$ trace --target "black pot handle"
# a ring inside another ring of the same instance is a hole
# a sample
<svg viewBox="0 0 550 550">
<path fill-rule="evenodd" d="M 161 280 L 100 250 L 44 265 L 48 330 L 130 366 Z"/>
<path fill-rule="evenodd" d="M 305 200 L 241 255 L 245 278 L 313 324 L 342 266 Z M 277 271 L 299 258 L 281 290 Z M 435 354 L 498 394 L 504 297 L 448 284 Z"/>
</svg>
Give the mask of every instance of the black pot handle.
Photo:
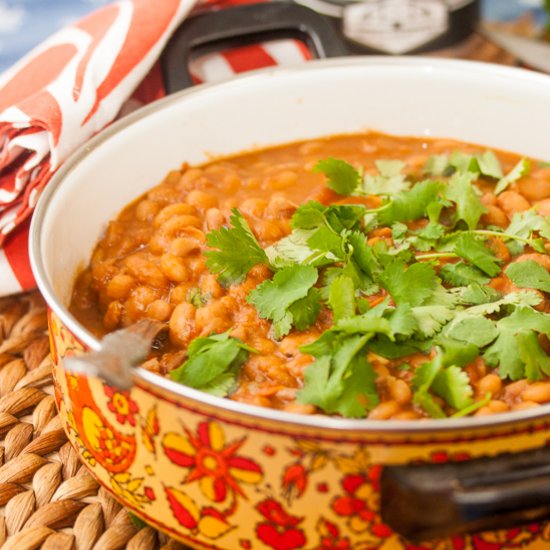
<svg viewBox="0 0 550 550">
<path fill-rule="evenodd" d="M 175 33 L 167 45 L 161 57 L 161 64 L 166 93 L 170 94 L 194 85 L 188 69 L 191 56 L 264 41 L 282 38 L 295 38 L 303 40 L 318 58 L 345 56 L 349 53 L 343 42 L 328 19 L 314 11 L 301 5 L 284 2 L 275 1 L 233 7 L 199 14 L 184 22 Z"/>
<path fill-rule="evenodd" d="M 381 507 L 382 519 L 394 530 L 413 542 L 417 542 L 459 534 L 489 530 L 508 529 L 516 525 L 539 521 L 550 518 L 550 448 L 546 447 L 532 451 L 504 454 L 495 457 L 475 459 L 463 462 L 384 467 L 381 480 Z"/>
</svg>

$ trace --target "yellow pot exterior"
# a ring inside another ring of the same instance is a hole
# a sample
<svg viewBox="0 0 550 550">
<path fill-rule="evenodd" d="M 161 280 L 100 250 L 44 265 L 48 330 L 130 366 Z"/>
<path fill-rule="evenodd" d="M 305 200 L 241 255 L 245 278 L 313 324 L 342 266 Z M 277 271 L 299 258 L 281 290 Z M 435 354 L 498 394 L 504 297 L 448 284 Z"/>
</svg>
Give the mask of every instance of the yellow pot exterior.
<svg viewBox="0 0 550 550">
<path fill-rule="evenodd" d="M 416 462 L 436 462 L 457 460 L 543 446 L 550 438 L 550 421 L 522 422 L 458 433 L 443 429 L 437 432 L 412 432 L 403 434 L 359 431 L 338 433 L 262 419 L 245 416 L 170 394 L 165 390 L 144 384 L 125 392 L 109 387 L 98 379 L 72 375 L 61 369 L 63 356 L 81 352 L 83 347 L 53 313 L 49 316 L 57 403 L 68 437 L 94 475 L 122 503 L 149 523 L 195 548 L 231 550 L 294 549 L 322 550 L 415 549 L 487 550 L 510 548 L 537 549 L 550 548 L 550 525 L 542 524 L 415 545 L 405 541 L 383 524 L 379 515 L 379 476 L 383 465 Z"/>
</svg>

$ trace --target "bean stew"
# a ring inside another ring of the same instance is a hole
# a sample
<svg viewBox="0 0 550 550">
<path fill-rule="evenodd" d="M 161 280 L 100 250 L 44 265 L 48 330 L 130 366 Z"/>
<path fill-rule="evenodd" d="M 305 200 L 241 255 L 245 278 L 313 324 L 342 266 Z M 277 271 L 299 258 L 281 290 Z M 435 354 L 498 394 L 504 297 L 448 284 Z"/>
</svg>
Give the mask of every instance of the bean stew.
<svg viewBox="0 0 550 550">
<path fill-rule="evenodd" d="M 70 310 L 97 337 L 147 317 L 167 323 L 170 341 L 144 364 L 147 369 L 197 389 L 242 402 L 304 414 L 319 413 L 369 419 L 413 419 L 487 415 L 530 408 L 550 402 L 550 165 L 510 153 L 445 139 L 399 137 L 373 133 L 331 137 L 255 151 L 193 167 L 184 164 L 128 207 L 108 226 L 87 267 L 76 279 Z"/>
</svg>

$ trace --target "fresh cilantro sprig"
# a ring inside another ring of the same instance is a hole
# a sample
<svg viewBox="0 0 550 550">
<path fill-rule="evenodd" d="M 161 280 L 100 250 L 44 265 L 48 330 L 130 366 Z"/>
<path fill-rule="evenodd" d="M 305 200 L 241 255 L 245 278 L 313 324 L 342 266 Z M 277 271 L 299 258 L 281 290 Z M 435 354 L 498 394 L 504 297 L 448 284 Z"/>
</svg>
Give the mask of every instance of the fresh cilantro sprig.
<svg viewBox="0 0 550 550">
<path fill-rule="evenodd" d="M 213 273 L 218 275 L 218 280 L 224 287 L 241 282 L 253 266 L 260 264 L 268 264 L 267 256 L 259 244 L 246 221 L 238 209 L 233 209 L 230 220 L 232 228 L 225 227 L 209 232 L 206 237 L 207 245 L 214 250 L 205 252 L 207 268 Z"/>
<path fill-rule="evenodd" d="M 190 344 L 187 351 L 188 358 L 180 367 L 169 372 L 171 379 L 190 387 L 221 397 L 227 396 L 234 389 L 240 368 L 247 360 L 250 352 L 257 353 L 255 350 L 236 338 L 230 337 L 228 332 L 204 337 L 196 338 Z"/>
<path fill-rule="evenodd" d="M 314 171 L 324 173 L 327 177 L 327 186 L 339 194 L 346 196 L 351 195 L 361 183 L 361 175 L 353 166 L 343 160 L 331 158 L 327 158 L 319 161 L 314 167 Z"/>
<path fill-rule="evenodd" d="M 406 175 L 406 165 L 399 160 L 375 161 L 376 171 L 367 172 L 337 158 L 320 161 L 314 170 L 326 174 L 328 187 L 342 196 L 378 196 L 383 200 L 381 207 L 368 209 L 362 204 L 335 204 L 328 206 L 312 201 L 300 206 L 291 219 L 291 233 L 263 251 L 243 216 L 234 209 L 230 226 L 208 234 L 207 266 L 225 286 L 241 282 L 254 264 L 267 264 L 275 274 L 249 293 L 247 301 L 256 307 L 259 317 L 272 321 L 273 338 L 281 339 L 294 329 L 303 331 L 315 323 L 323 306 L 332 312 L 332 325 L 314 342 L 300 349 L 316 359 L 306 370 L 298 401 L 315 405 L 327 413 L 362 418 L 378 403 L 377 374 L 367 357 L 370 351 L 392 361 L 419 352 L 436 354 L 417 369 L 413 377 L 414 403 L 432 417 L 469 415 L 488 402 L 490 395 L 474 401 L 472 388 L 464 367 L 480 356 L 504 378 L 538 380 L 550 374 L 550 360 L 540 345 L 541 335 L 550 335 L 550 316 L 534 309 L 541 301 L 540 291 L 550 293 L 550 276 L 543 267 L 532 261 L 510 264 L 504 272 L 520 290 L 503 296 L 486 284 L 501 273 L 503 262 L 494 254 L 492 239 L 504 240 L 512 256 L 521 253 L 527 247 L 546 255 L 545 240 L 550 239 L 550 220 L 533 210 L 516 214 L 507 228 L 479 226 L 486 212 L 477 183 L 479 179 L 496 182 L 495 193 L 501 192 L 528 172 L 530 162 L 523 160 L 505 176 L 495 153 L 472 154 L 456 153 L 431 158 L 425 167 L 430 178 L 418 182 Z M 203 387 L 213 386 L 215 391 L 229 391 L 247 349 L 227 343 L 227 335 L 217 335 L 205 347 L 204 353 L 218 354 L 224 345 L 233 362 Z M 187 376 L 200 377 L 193 373 L 201 353 L 186 362 Z M 370 307 L 370 296 L 377 293 L 386 298 L 375 307 Z M 391 238 L 383 228 L 372 234 L 372 229 L 391 227 Z"/>
<path fill-rule="evenodd" d="M 288 334 L 294 325 L 303 330 L 313 324 L 320 310 L 320 303 L 318 291 L 312 287 L 318 280 L 318 270 L 311 266 L 293 265 L 282 269 L 275 274 L 273 278 L 262 283 L 248 295 L 247 301 L 256 307 L 259 316 L 264 319 L 270 319 L 273 323 L 274 338 L 279 339 Z"/>
</svg>

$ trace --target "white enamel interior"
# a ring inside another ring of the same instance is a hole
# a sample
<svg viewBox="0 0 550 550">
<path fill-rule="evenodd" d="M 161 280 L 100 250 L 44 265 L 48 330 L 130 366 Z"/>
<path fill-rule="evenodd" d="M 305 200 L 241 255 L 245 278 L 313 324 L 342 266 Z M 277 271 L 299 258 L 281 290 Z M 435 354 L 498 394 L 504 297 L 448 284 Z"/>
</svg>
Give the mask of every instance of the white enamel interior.
<svg viewBox="0 0 550 550">
<path fill-rule="evenodd" d="M 313 137 L 372 129 L 393 134 L 454 138 L 550 160 L 550 77 L 522 70 L 469 62 L 415 58 L 384 58 L 369 57 L 313 62 L 298 68 L 259 71 L 220 85 L 202 86 L 176 95 L 134 113 L 98 136 L 64 165 L 42 197 L 33 221 L 31 248 L 33 266 L 40 288 L 51 306 L 85 343 L 93 347 L 96 341 L 64 310 L 70 299 L 72 283 L 77 271 L 88 263 L 91 252 L 109 220 L 125 205 L 154 185 L 171 169 L 179 167 L 182 162 L 199 163 L 211 157 Z"/>
</svg>

